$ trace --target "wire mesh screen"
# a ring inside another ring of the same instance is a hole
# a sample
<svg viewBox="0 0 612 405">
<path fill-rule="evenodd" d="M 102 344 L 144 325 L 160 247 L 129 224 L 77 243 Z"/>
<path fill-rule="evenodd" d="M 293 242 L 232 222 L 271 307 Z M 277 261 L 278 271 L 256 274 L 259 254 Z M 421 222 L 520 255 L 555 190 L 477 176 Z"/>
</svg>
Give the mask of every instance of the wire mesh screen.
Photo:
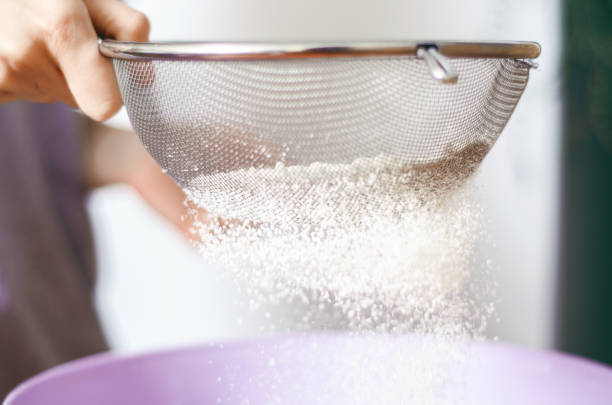
<svg viewBox="0 0 612 405">
<path fill-rule="evenodd" d="M 268 183 L 257 190 L 237 183 L 232 173 L 240 170 L 285 167 L 305 167 L 314 163 L 348 165 L 360 159 L 384 156 L 401 160 L 404 164 L 425 165 L 447 160 L 455 165 L 457 154 L 469 148 L 476 148 L 478 164 L 494 143 L 509 119 L 527 83 L 530 65 L 520 60 L 492 58 L 463 58 L 451 60 L 459 75 L 457 84 L 444 84 L 433 80 L 423 60 L 410 56 L 390 56 L 254 61 L 114 61 L 119 83 L 132 125 L 148 151 L 176 182 L 192 196 L 201 199 L 214 213 L 248 216 L 265 205 L 266 194 L 273 191 Z"/>
</svg>

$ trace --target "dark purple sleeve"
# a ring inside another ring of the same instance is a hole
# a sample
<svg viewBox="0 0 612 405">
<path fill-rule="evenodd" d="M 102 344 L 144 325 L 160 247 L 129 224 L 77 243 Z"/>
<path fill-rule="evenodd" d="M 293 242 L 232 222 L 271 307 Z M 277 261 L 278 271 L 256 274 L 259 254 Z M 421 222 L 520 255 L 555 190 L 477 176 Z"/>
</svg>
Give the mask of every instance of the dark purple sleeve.
<svg viewBox="0 0 612 405">
<path fill-rule="evenodd" d="M 0 106 L 0 399 L 17 383 L 37 372 L 70 359 L 105 350 L 106 346 L 92 303 L 92 289 L 95 275 L 93 247 L 89 223 L 84 205 L 85 191 L 81 167 L 81 137 L 79 121 L 72 111 L 60 104 L 44 105 L 20 102 Z"/>
</svg>

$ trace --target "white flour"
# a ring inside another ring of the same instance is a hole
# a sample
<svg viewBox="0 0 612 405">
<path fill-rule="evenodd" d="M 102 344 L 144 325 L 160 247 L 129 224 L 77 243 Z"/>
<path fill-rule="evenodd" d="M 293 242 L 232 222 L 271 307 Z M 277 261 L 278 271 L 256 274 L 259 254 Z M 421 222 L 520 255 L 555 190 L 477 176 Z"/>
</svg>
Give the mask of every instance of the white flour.
<svg viewBox="0 0 612 405">
<path fill-rule="evenodd" d="M 249 284 L 253 307 L 267 301 L 298 299 L 306 303 L 315 303 L 316 309 L 305 315 L 305 326 L 324 316 L 333 315 L 329 322 L 359 330 L 433 333 L 452 336 L 480 334 L 489 308 L 481 308 L 465 296 L 471 286 L 472 251 L 479 231 L 479 209 L 465 183 L 480 162 L 489 147 L 474 145 L 439 162 L 425 165 L 408 165 L 398 158 L 382 156 L 370 159 L 362 159 L 346 165 L 328 165 L 317 163 L 307 166 L 286 167 L 280 164 L 274 168 L 250 169 L 199 177 L 193 182 L 201 186 L 189 190 L 195 204 L 224 219 L 221 223 L 206 217 L 197 222 L 200 252 L 224 266 Z"/>
<path fill-rule="evenodd" d="M 199 238 L 197 244 L 202 254 L 224 266 L 236 277 L 248 284 L 251 306 L 256 309 L 263 304 L 291 301 L 303 302 L 303 329 L 342 328 L 357 332 L 417 333 L 439 337 L 437 348 L 416 363 L 412 355 L 411 371 L 420 367 L 423 374 L 413 388 L 430 393 L 441 381 L 439 369 L 448 359 L 448 345 L 441 343 L 445 339 L 481 337 L 491 310 L 491 286 L 476 275 L 472 254 L 480 233 L 480 210 L 474 199 L 468 178 L 474 172 L 489 147 L 475 145 L 438 162 L 425 165 L 409 165 L 397 158 L 385 156 L 360 160 L 344 165 L 277 166 L 273 168 L 249 169 L 198 177 L 189 191 L 195 206 L 205 207 L 210 214 L 195 221 Z M 433 385 L 424 388 L 423 380 L 428 378 Z M 430 403 L 421 396 L 420 403 Z"/>
</svg>

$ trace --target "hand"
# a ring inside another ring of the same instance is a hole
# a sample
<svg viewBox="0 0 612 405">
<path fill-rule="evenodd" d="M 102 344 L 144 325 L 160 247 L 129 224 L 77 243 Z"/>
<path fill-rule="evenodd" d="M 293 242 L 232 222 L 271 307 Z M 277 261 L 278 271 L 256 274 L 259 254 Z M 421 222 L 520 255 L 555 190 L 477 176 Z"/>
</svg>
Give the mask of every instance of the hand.
<svg viewBox="0 0 612 405">
<path fill-rule="evenodd" d="M 111 61 L 98 52 L 98 35 L 123 41 L 147 41 L 149 32 L 149 24 L 146 17 L 117 0 L 0 0 L 0 103 L 23 99 L 38 102 L 50 102 L 61 101 L 74 107 L 79 107 L 87 115 L 99 122 L 110 117 L 121 107 L 122 102 Z"/>
</svg>

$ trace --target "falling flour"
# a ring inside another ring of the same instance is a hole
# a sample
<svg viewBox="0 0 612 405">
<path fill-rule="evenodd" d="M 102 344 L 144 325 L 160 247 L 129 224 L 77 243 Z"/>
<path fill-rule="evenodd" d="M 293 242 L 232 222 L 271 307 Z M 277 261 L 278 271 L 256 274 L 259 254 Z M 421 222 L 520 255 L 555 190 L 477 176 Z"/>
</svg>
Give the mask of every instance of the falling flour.
<svg viewBox="0 0 612 405">
<path fill-rule="evenodd" d="M 474 144 L 439 161 L 425 164 L 412 164 L 397 157 L 383 156 L 357 160 L 349 164 L 313 164 L 305 166 L 286 166 L 280 163 L 270 168 L 254 168 L 198 176 L 187 190 L 192 203 L 200 253 L 225 267 L 236 278 L 246 283 L 252 309 L 273 303 L 296 302 L 301 306 L 301 325 L 303 329 L 347 329 L 354 332 L 404 334 L 409 333 L 437 337 L 437 349 L 445 347 L 441 340 L 481 337 L 492 309 L 491 286 L 482 280 L 473 259 L 473 252 L 480 235 L 480 211 L 469 180 L 490 147 L 484 144 Z M 428 357 L 419 362 L 407 359 L 412 371 L 417 367 L 437 387 L 442 378 L 436 372 L 448 358 L 448 351 L 438 350 L 439 358 Z M 428 386 L 418 379 L 412 378 L 412 391 Z M 209 214 L 203 215 L 198 207 L 205 208 Z M 421 394 L 420 403 L 428 403 Z"/>
<path fill-rule="evenodd" d="M 196 218 L 200 252 L 248 283 L 253 306 L 269 301 L 298 300 L 316 309 L 304 314 L 305 327 L 316 319 L 326 319 L 331 326 L 347 326 L 353 330 L 370 330 L 431 333 L 459 336 L 481 333 L 490 307 L 484 307 L 466 295 L 473 281 L 472 262 L 474 243 L 478 237 L 480 211 L 466 182 L 488 151 L 488 145 L 475 144 L 440 161 L 427 164 L 409 164 L 396 157 L 382 156 L 357 160 L 350 164 L 313 164 L 306 166 L 285 166 L 279 163 L 273 168 L 254 168 L 201 176 L 193 181 L 198 187 L 186 188 L 194 205 L 205 208 L 209 213 L 205 218 Z M 214 216 L 224 220 L 210 220 Z"/>
</svg>

